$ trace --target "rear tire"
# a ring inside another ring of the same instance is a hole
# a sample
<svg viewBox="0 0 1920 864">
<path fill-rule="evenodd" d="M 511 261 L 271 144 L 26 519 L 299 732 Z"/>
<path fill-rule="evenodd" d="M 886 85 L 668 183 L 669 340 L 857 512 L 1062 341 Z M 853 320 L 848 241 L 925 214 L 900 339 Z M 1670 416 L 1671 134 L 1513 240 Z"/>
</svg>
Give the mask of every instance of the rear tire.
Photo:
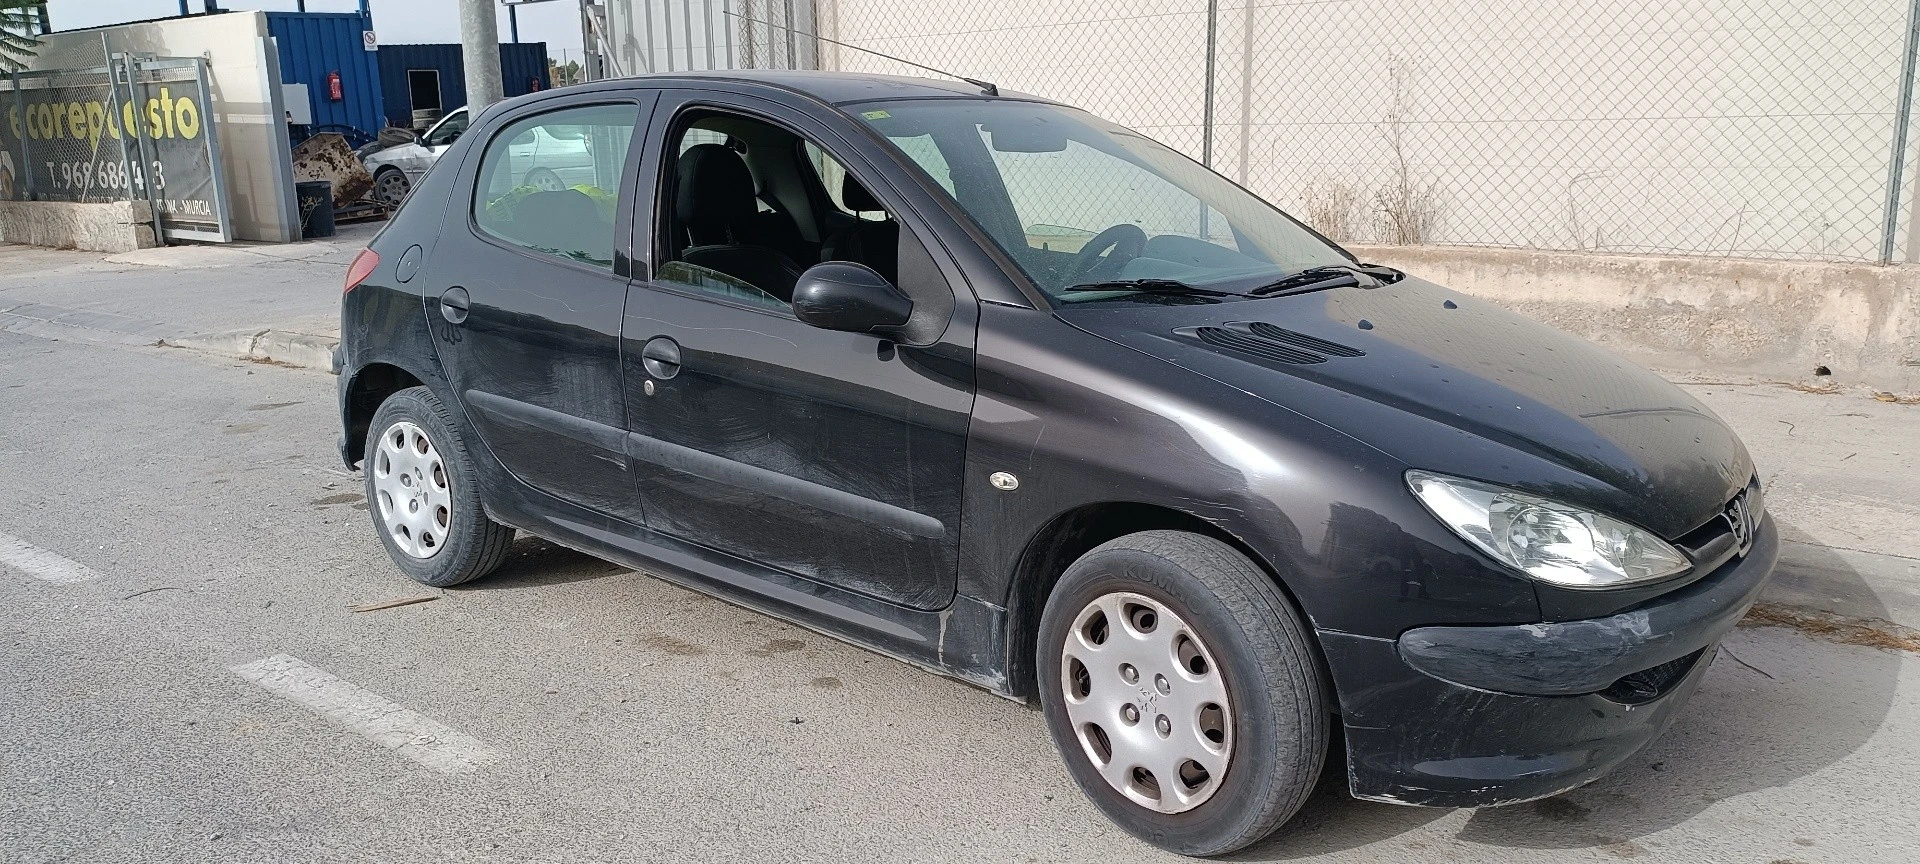
<svg viewBox="0 0 1920 864">
<path fill-rule="evenodd" d="M 1087 553 L 1068 568 L 1047 599 L 1037 642 L 1038 687 L 1050 732 L 1078 786 L 1113 822 L 1143 840 L 1183 855 L 1227 855 L 1268 836 L 1291 818 L 1314 790 L 1330 744 L 1329 688 L 1306 624 L 1272 579 L 1250 560 L 1220 540 L 1182 531 L 1148 531 L 1117 538 Z"/>
<path fill-rule="evenodd" d="M 505 560 L 514 530 L 489 519 L 480 500 L 476 470 L 446 408 L 427 387 L 414 387 L 394 393 L 379 407 L 369 427 L 363 470 L 368 507 L 376 532 L 397 566 L 412 579 L 429 586 L 448 587 L 487 576 Z"/>
</svg>

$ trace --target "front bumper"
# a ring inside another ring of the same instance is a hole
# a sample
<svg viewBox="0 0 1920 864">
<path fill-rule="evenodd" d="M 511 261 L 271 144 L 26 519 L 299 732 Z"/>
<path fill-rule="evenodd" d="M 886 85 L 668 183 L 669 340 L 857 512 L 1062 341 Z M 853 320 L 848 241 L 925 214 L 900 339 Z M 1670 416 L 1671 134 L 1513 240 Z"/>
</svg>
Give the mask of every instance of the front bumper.
<svg viewBox="0 0 1920 864">
<path fill-rule="evenodd" d="M 1352 793 L 1360 798 L 1406 804 L 1457 807 L 1513 803 L 1555 795 L 1591 781 L 1640 750 L 1667 727 L 1702 678 L 1720 642 L 1757 598 L 1778 558 L 1778 534 L 1771 518 L 1766 518 L 1749 553 L 1688 586 L 1629 611 L 1601 619 L 1518 626 L 1417 628 L 1394 640 L 1323 631 L 1322 641 L 1340 696 Z"/>
</svg>

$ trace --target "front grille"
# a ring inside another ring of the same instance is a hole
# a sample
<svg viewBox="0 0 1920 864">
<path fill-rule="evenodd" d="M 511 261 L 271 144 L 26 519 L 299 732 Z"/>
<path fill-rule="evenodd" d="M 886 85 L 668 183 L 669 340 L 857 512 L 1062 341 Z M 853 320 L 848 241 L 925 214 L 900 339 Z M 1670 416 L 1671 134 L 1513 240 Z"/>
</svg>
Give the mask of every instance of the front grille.
<svg viewBox="0 0 1920 864">
<path fill-rule="evenodd" d="M 1764 501 L 1756 480 L 1722 506 L 1719 513 L 1705 523 L 1672 541 L 1684 550 L 1697 562 L 1707 559 L 1718 561 L 1742 555 L 1751 548 L 1764 514 Z M 1744 522 L 1740 530 L 1735 530 L 1736 520 Z"/>
<path fill-rule="evenodd" d="M 1704 653 L 1704 648 L 1683 657 L 1622 677 L 1599 694 L 1607 699 L 1625 704 L 1641 704 L 1663 696 L 1682 680 Z"/>
</svg>

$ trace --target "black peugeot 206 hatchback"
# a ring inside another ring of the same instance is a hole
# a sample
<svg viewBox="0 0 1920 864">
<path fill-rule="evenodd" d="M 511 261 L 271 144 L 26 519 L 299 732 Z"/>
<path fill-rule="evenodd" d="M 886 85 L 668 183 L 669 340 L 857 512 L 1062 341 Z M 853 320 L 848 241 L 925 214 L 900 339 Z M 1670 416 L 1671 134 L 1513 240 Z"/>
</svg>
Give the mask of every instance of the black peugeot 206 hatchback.
<svg viewBox="0 0 1920 864">
<path fill-rule="evenodd" d="M 1720 419 L 1672 385 L 1588 343 L 1391 268 L 1368 265 L 1248 192 L 1160 144 L 1070 107 L 967 83 L 827 73 L 737 72 L 624 79 L 517 98 L 483 111 L 351 269 L 343 304 L 341 457 L 363 469 L 375 529 L 401 571 L 436 587 L 479 579 L 500 564 L 516 529 L 617 561 L 1040 707 L 1071 775 L 1113 821 L 1156 845 L 1194 855 L 1224 854 L 1265 837 L 1295 814 L 1332 754 L 1356 797 L 1404 804 L 1471 807 L 1547 797 L 1593 781 L 1669 725 L 1772 570 L 1778 547 L 1745 447 Z"/>
</svg>

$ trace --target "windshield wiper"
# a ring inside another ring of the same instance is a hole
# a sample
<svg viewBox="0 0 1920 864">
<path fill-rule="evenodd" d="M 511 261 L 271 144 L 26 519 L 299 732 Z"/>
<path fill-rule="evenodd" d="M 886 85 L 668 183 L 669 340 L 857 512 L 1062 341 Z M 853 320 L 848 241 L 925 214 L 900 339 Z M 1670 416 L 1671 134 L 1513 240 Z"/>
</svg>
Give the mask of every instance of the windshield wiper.
<svg viewBox="0 0 1920 864">
<path fill-rule="evenodd" d="M 1330 265 L 1310 268 L 1289 275 L 1246 292 L 1252 296 L 1274 296 L 1286 294 L 1298 294 L 1344 287 L 1374 287 L 1404 276 L 1399 271 L 1375 265 Z M 1395 275 L 1388 279 L 1387 270 Z"/>
<path fill-rule="evenodd" d="M 1151 294 L 1181 296 L 1211 296 L 1215 297 L 1238 296 L 1233 293 L 1204 288 L 1176 280 L 1146 278 L 1148 279 L 1117 280 L 1075 284 L 1061 290 L 1072 293 L 1122 291 Z"/>
</svg>

